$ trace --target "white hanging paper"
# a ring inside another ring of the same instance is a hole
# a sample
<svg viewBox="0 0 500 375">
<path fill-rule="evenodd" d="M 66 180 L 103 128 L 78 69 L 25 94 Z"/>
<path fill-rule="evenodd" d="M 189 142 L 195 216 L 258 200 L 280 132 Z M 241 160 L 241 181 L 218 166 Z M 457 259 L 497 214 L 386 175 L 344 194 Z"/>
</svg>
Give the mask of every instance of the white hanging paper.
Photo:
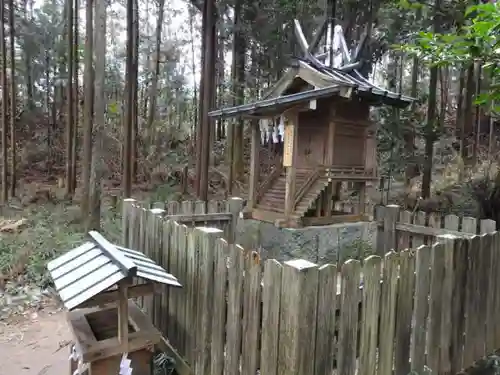
<svg viewBox="0 0 500 375">
<path fill-rule="evenodd" d="M 273 143 L 278 143 L 278 132 L 276 127 L 273 127 L 272 135 Z"/>
<path fill-rule="evenodd" d="M 70 354 L 68 360 L 77 362 L 77 365 L 75 370 L 72 375 L 80 375 L 85 372 L 88 366 L 88 364 L 83 364 L 83 358 L 81 354 L 81 349 L 78 344 L 73 344 L 71 348 Z"/>
<path fill-rule="evenodd" d="M 284 138 L 284 120 L 282 115 L 280 118 L 280 122 L 278 126 L 278 133 L 281 138 L 282 142 Z"/>
<path fill-rule="evenodd" d="M 131 360 L 127 358 L 127 353 L 123 353 L 122 358 L 120 364 L 119 374 L 117 375 L 132 375 Z"/>
</svg>

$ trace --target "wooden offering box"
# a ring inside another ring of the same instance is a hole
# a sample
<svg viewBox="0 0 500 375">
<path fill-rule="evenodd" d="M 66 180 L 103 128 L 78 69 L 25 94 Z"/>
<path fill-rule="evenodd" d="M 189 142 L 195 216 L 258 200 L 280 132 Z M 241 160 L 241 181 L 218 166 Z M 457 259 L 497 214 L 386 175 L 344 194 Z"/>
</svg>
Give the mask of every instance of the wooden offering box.
<svg viewBox="0 0 500 375">
<path fill-rule="evenodd" d="M 48 263 L 48 268 L 62 302 L 68 310 L 67 319 L 74 336 L 75 349 L 70 368 L 71 375 L 78 369 L 82 374 L 86 371 L 88 375 L 99 375 L 122 374 L 120 367 L 123 358 L 131 360 L 132 375 L 150 375 L 154 347 L 161 339 L 161 334 L 152 324 L 146 315 L 130 299 L 154 293 L 157 283 L 177 287 L 181 286 L 175 277 L 168 273 L 160 266 L 140 252 L 114 245 L 96 232 L 88 232 L 92 240 Z M 142 279 L 143 283 L 134 285 L 134 279 Z"/>
<path fill-rule="evenodd" d="M 118 312 L 116 307 L 101 308 L 97 307 L 76 310 L 67 313 L 68 322 L 75 336 L 75 340 L 80 349 L 83 363 L 88 363 L 89 375 L 99 375 L 118 374 L 122 357 L 122 349 L 118 337 Z M 153 352 L 153 348 L 161 339 L 161 334 L 151 323 L 148 317 L 133 302 L 129 301 L 128 306 L 129 311 L 128 330 L 128 357 L 131 361 L 131 366 L 133 370 L 133 375 L 150 375 Z"/>
</svg>

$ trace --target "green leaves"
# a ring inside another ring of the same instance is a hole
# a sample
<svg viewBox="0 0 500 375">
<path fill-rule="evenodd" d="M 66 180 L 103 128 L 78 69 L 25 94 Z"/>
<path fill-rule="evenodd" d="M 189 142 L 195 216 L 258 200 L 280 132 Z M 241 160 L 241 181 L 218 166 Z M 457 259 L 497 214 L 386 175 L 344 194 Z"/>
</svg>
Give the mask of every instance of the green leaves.
<svg viewBox="0 0 500 375">
<path fill-rule="evenodd" d="M 435 65 L 452 65 L 472 63 L 473 61 L 478 59 L 490 63 L 497 60 L 500 56 L 500 37 L 500 5 L 488 3 L 488 4 L 475 5 L 468 8 L 465 13 L 468 22 L 453 33 L 446 34 L 426 32 L 420 32 L 413 43 L 401 47 L 402 50 L 410 54 L 419 56 L 425 61 Z"/>
</svg>

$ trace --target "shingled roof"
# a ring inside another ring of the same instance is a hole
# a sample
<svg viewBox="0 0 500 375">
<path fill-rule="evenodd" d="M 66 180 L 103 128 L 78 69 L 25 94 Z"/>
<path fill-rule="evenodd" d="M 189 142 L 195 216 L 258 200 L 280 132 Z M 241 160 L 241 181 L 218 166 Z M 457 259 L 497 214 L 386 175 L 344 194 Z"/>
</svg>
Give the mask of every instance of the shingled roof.
<svg viewBox="0 0 500 375">
<path fill-rule="evenodd" d="M 68 252 L 48 263 L 47 267 L 55 285 L 56 290 L 66 308 L 71 310 L 79 306 L 91 298 L 129 277 L 137 277 L 171 286 L 180 287 L 181 285 L 176 278 L 152 260 L 140 252 L 114 245 L 96 231 L 89 232 L 90 240 L 82 245 Z"/>
<path fill-rule="evenodd" d="M 209 117 L 227 117 L 240 115 L 261 116 L 271 115 L 277 112 L 281 112 L 302 102 L 335 96 L 355 95 L 361 98 L 368 100 L 374 105 L 388 105 L 403 108 L 407 106 L 414 100 L 410 97 L 392 92 L 376 86 L 366 79 L 356 70 L 345 72 L 338 69 L 318 66 L 312 62 L 301 59 L 297 59 L 295 63 L 273 87 L 264 96 L 262 100 L 237 106 L 218 109 L 210 112 Z M 298 80 L 302 81 L 316 88 L 291 94 L 286 91 Z"/>
<path fill-rule="evenodd" d="M 290 67 L 272 88 L 258 101 L 237 106 L 222 108 L 209 112 L 210 117 L 227 117 L 241 115 L 262 117 L 275 115 L 302 102 L 335 96 L 348 97 L 356 96 L 363 100 L 367 100 L 371 105 L 388 105 L 403 108 L 414 102 L 413 98 L 378 87 L 363 76 L 357 69 L 363 64 L 358 57 L 366 39 L 361 40 L 357 48 L 349 55 L 340 25 L 335 26 L 335 34 L 338 44 L 335 48 L 336 60 L 341 62 L 336 67 L 333 61 L 325 63 L 320 60 L 329 54 L 313 55 L 314 43 L 310 47 L 302 32 L 299 22 L 294 21 L 296 35 L 304 56 L 293 60 Z M 306 84 L 314 88 L 298 92 L 292 89 L 299 87 L 303 88 Z M 324 33 L 326 28 L 322 27 L 320 32 Z"/>
</svg>

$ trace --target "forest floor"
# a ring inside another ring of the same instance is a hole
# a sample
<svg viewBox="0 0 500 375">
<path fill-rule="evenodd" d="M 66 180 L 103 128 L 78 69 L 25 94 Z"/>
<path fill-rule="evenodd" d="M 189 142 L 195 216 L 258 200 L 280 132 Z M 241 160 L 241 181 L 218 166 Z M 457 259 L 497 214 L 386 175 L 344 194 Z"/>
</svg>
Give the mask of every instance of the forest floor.
<svg viewBox="0 0 500 375">
<path fill-rule="evenodd" d="M 0 364 L 0 375 L 59 375 L 69 373 L 69 347 L 71 336 L 62 310 L 51 304 L 40 310 L 36 309 L 31 309 L 20 315 L 12 316 L 5 320 L 0 322 Z"/>
<path fill-rule="evenodd" d="M 56 375 L 65 374 L 69 372 L 68 362 L 70 335 L 63 312 L 58 306 L 46 268 L 47 262 L 61 254 L 79 245 L 84 238 L 77 197 L 72 203 L 64 199 L 64 190 L 54 186 L 20 183 L 19 198 L 0 208 L 0 375 Z M 103 200 L 102 233 L 113 242 L 119 240 L 121 208 L 110 206 L 112 192 L 107 192 Z M 176 190 L 166 184 L 153 192 L 138 191 L 134 197 L 138 199 L 165 200 Z"/>
</svg>

